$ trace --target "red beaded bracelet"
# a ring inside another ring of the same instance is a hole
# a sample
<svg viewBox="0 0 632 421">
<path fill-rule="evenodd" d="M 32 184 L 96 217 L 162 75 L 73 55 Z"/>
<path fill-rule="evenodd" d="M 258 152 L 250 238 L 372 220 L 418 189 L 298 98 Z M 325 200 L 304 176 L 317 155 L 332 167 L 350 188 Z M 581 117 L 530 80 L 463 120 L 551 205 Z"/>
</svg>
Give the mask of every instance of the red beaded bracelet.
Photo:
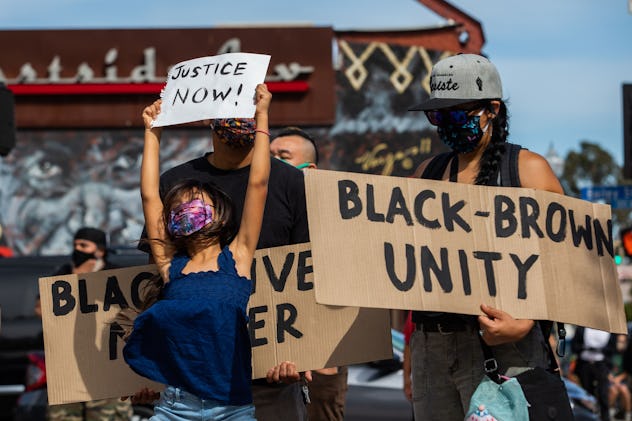
<svg viewBox="0 0 632 421">
<path fill-rule="evenodd" d="M 259 132 L 264 134 L 268 136 L 270 136 L 270 133 L 267 131 L 259 129 L 256 129 L 255 132 Z"/>
</svg>

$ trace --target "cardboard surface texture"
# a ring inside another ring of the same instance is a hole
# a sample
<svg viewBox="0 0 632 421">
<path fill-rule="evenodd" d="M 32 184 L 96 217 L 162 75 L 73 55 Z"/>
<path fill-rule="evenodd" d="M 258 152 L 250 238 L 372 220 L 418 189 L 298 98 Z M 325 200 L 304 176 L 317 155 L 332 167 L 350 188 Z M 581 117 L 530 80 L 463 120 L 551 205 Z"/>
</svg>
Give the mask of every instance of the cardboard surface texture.
<svg viewBox="0 0 632 421">
<path fill-rule="evenodd" d="M 251 338 L 253 349 L 253 378 L 264 377 L 268 369 L 283 361 L 294 361 L 300 371 L 383 359 L 392 357 L 389 313 L 385 310 L 320 305 L 315 302 L 310 243 L 256 251 L 255 260 L 255 291 L 250 300 L 249 309 Z M 154 264 L 85 274 L 40 278 L 39 282 L 42 306 L 49 398 L 50 405 L 131 395 L 145 386 L 161 391 L 162 386 L 137 375 L 127 366 L 122 356 L 123 342 L 121 334 L 111 322 L 122 306 L 137 306 L 142 283 L 157 272 Z"/>
<path fill-rule="evenodd" d="M 460 183 L 327 171 L 306 172 L 306 190 L 317 302 L 324 304 L 437 311 L 479 315 L 481 302 L 504 310 L 516 318 L 551 320 L 591 327 L 616 333 L 627 333 L 622 297 L 613 256 L 610 207 L 533 189 L 476 186 Z"/>
</svg>

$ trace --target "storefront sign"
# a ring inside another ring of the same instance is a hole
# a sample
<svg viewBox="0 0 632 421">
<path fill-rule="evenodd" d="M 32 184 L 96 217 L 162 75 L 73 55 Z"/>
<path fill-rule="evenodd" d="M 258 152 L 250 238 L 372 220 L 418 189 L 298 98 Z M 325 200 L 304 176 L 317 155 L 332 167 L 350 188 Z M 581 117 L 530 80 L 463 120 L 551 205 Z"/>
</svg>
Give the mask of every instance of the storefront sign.
<svg viewBox="0 0 632 421">
<path fill-rule="evenodd" d="M 176 63 L 194 58 L 230 52 L 244 52 L 271 55 L 271 62 L 265 80 L 274 96 L 271 117 L 271 125 L 331 125 L 335 119 L 335 78 L 332 61 L 333 30 L 329 28 L 299 27 L 277 28 L 166 29 L 156 30 L 61 30 L 39 31 L 0 31 L 0 44 L 22 46 L 5 51 L 0 67 L 0 80 L 16 94 L 16 124 L 18 128 L 93 127 L 118 127 L 141 126 L 140 110 L 158 96 L 165 83 L 168 71 Z"/>
<path fill-rule="evenodd" d="M 167 79 L 165 75 L 156 75 L 156 48 L 148 47 L 142 51 L 143 62 L 137 66 L 126 76 L 119 75 L 117 63 L 118 48 L 110 48 L 105 55 L 102 63 L 99 67 L 103 66 L 103 74 L 97 74 L 93 66 L 84 62 L 77 67 L 74 75 L 62 77 L 62 58 L 56 54 L 46 68 L 42 72 L 34 68 L 30 62 L 24 63 L 20 68 L 18 75 L 12 79 L 7 79 L 0 65 L 0 82 L 4 83 L 17 95 L 53 95 L 96 94 L 159 94 Z M 292 62 L 290 63 L 279 63 L 274 66 L 274 73 L 267 75 L 265 80 L 272 92 L 306 92 L 309 88 L 309 82 L 296 80 L 302 76 L 313 73 L 314 67 Z M 229 50 L 229 46 L 239 42 L 238 38 L 227 41 L 219 51 Z"/>
</svg>

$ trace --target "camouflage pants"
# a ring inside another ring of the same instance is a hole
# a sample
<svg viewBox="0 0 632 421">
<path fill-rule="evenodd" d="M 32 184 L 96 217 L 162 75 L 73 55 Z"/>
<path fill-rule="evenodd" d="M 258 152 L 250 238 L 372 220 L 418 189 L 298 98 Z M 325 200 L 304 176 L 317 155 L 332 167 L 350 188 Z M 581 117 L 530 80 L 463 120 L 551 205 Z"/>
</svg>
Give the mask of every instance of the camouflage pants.
<svg viewBox="0 0 632 421">
<path fill-rule="evenodd" d="M 119 399 L 107 399 L 81 403 L 77 403 L 49 406 L 47 416 L 47 421 L 129 421 L 133 414 L 132 407 L 129 401 L 122 401 Z"/>
</svg>

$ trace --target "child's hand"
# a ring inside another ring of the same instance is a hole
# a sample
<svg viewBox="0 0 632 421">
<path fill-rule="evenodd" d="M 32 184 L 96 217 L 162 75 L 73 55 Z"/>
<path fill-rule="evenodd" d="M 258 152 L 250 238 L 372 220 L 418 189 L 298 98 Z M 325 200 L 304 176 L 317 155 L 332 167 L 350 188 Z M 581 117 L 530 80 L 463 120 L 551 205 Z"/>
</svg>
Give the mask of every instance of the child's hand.
<svg viewBox="0 0 632 421">
<path fill-rule="evenodd" d="M 298 382 L 301 378 L 300 372 L 298 372 L 294 363 L 292 362 L 286 361 L 268 370 L 266 378 L 268 383 L 279 382 L 288 383 L 293 383 Z M 311 381 L 311 372 L 310 377 L 309 381 Z"/>
<path fill-rule="evenodd" d="M 268 113 L 269 107 L 271 101 L 272 95 L 265 84 L 258 84 L 256 88 L 255 97 L 256 110 L 255 115 L 266 114 Z"/>
<path fill-rule="evenodd" d="M 142 405 L 147 404 L 151 404 L 160 398 L 160 393 L 152 389 L 145 387 L 135 393 L 134 395 L 121 397 L 120 399 L 124 401 L 128 399 L 134 404 L 140 404 Z"/>
<path fill-rule="evenodd" d="M 157 117 L 161 110 L 161 106 L 162 100 L 160 99 L 155 101 L 155 102 L 144 109 L 142 115 L 143 121 L 146 129 L 148 130 L 152 129 L 152 123 Z"/>
</svg>

